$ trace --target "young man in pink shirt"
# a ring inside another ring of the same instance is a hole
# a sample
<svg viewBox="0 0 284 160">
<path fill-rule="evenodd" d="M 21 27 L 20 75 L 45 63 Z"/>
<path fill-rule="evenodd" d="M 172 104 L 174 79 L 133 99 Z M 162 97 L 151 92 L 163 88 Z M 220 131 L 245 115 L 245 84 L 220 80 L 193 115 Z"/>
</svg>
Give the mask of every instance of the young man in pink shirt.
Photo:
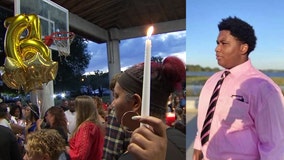
<svg viewBox="0 0 284 160">
<path fill-rule="evenodd" d="M 194 160 L 202 159 L 219 160 L 239 159 L 256 160 L 261 160 L 284 159 L 284 99 L 280 88 L 267 76 L 253 67 L 249 58 L 249 54 L 254 50 L 256 43 L 256 37 L 252 26 L 237 17 L 228 17 L 220 22 L 218 26 L 219 30 L 219 34 L 217 38 L 216 57 L 218 64 L 224 68 L 224 70 L 216 73 L 207 80 L 200 94 L 198 110 L 198 131 L 194 145 Z M 226 73 L 226 75 L 221 74 Z"/>
</svg>

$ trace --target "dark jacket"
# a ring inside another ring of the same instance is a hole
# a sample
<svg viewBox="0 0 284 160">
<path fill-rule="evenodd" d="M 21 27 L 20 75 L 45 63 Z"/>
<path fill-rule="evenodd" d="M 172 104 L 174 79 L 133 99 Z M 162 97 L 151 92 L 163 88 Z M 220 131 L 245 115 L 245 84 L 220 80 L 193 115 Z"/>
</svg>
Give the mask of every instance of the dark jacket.
<svg viewBox="0 0 284 160">
<path fill-rule="evenodd" d="M 14 134 L 11 129 L 8 128 L 0 125 L 0 160 L 22 160 L 22 157 L 21 157 L 18 145 L 17 140 Z"/>
</svg>

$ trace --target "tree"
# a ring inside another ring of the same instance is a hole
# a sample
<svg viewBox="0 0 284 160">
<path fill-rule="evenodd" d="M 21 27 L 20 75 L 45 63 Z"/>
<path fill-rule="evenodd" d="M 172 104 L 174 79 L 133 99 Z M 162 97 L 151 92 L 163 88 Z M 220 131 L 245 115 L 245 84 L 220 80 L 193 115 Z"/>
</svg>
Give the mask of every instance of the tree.
<svg viewBox="0 0 284 160">
<path fill-rule="evenodd" d="M 151 62 L 152 61 L 159 63 L 162 63 L 163 58 L 160 56 L 154 57 L 156 56 L 152 56 L 151 58 Z"/>
<path fill-rule="evenodd" d="M 1 7 L 0 8 L 0 66 L 3 66 L 4 64 L 5 59 L 6 55 L 4 51 L 4 43 L 6 31 L 6 29 L 3 24 L 6 19 L 6 18 L 14 16 L 13 15 L 13 11 L 5 9 Z M 4 93 L 18 94 L 18 91 L 13 89 L 8 88 L 5 84 L 1 82 L 0 89 L 1 92 Z M 0 77 L 0 81 L 2 81 L 1 76 Z"/>
<path fill-rule="evenodd" d="M 186 69 L 187 71 L 196 72 L 215 72 L 220 70 L 220 69 L 216 67 L 214 68 L 207 67 L 203 67 L 199 65 L 186 65 Z"/>
<path fill-rule="evenodd" d="M 58 62 L 58 72 L 56 78 L 54 82 L 54 88 L 55 92 L 65 91 L 69 90 L 70 91 L 77 91 L 80 89 L 81 83 L 81 76 L 84 72 L 88 65 L 91 58 L 91 56 L 87 51 L 87 40 L 79 36 L 76 36 L 71 44 L 70 49 L 70 56 L 64 57 L 59 57 L 57 51 L 53 51 L 52 54 L 52 58 L 53 60 Z"/>
<path fill-rule="evenodd" d="M 6 31 L 6 29 L 3 24 L 6 19 L 6 18 L 14 16 L 13 15 L 13 11 L 10 11 L 0 7 L 0 65 L 3 66 L 4 62 L 6 56 L 4 52 L 4 43 Z"/>
</svg>

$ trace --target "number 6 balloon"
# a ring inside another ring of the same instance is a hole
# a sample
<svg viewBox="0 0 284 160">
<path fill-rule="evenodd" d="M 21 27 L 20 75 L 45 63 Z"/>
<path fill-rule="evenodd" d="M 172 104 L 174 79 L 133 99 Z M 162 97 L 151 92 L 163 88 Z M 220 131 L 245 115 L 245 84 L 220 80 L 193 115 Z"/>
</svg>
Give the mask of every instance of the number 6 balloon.
<svg viewBox="0 0 284 160">
<path fill-rule="evenodd" d="M 4 25 L 7 29 L 5 37 L 4 46 L 6 57 L 4 64 L 4 72 L 2 76 L 3 82 L 9 87 L 15 89 L 22 89 L 26 92 L 36 89 L 40 88 L 43 84 L 55 79 L 57 72 L 59 63 L 52 61 L 51 57 L 50 50 L 44 43 L 41 39 L 40 21 L 36 14 L 31 14 L 27 15 L 25 14 L 21 14 L 14 17 L 10 17 L 5 20 Z"/>
</svg>

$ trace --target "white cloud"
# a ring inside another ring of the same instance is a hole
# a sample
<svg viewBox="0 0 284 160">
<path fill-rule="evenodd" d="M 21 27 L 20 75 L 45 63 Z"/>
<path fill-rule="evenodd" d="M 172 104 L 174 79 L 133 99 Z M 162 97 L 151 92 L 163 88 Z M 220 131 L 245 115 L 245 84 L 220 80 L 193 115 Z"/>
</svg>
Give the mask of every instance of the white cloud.
<svg viewBox="0 0 284 160">
<path fill-rule="evenodd" d="M 156 38 L 162 40 L 163 41 L 165 41 L 169 38 L 167 37 L 173 36 L 177 39 L 178 39 L 182 38 L 186 36 L 186 31 L 181 31 L 177 32 L 173 32 L 162 34 L 157 35 Z"/>
<path fill-rule="evenodd" d="M 170 54 L 163 52 L 159 52 L 155 55 L 152 56 L 158 57 L 156 56 L 165 57 L 169 55 Z"/>
<path fill-rule="evenodd" d="M 122 66 L 121 71 L 124 71 L 133 66 L 134 65 L 130 65 L 128 66 L 123 67 Z"/>
<path fill-rule="evenodd" d="M 171 56 L 175 56 L 182 60 L 185 64 L 186 62 L 186 52 L 180 52 L 178 53 L 173 53 L 169 55 Z"/>
<path fill-rule="evenodd" d="M 166 57 L 171 55 L 179 57 L 184 63 L 186 61 L 185 48 L 185 43 L 186 31 L 180 31 L 178 32 L 174 32 L 162 34 L 154 35 L 152 38 L 152 56 Z M 145 41 L 145 37 L 137 37 L 139 38 L 134 38 L 121 41 L 120 46 L 120 60 L 121 70 L 123 71 L 137 63 L 141 63 L 144 59 Z M 99 70 L 104 72 L 108 72 L 108 64 L 107 57 L 106 44 L 89 43 L 88 46 L 89 51 L 92 56 L 91 62 L 85 72 L 89 72 Z"/>
</svg>

